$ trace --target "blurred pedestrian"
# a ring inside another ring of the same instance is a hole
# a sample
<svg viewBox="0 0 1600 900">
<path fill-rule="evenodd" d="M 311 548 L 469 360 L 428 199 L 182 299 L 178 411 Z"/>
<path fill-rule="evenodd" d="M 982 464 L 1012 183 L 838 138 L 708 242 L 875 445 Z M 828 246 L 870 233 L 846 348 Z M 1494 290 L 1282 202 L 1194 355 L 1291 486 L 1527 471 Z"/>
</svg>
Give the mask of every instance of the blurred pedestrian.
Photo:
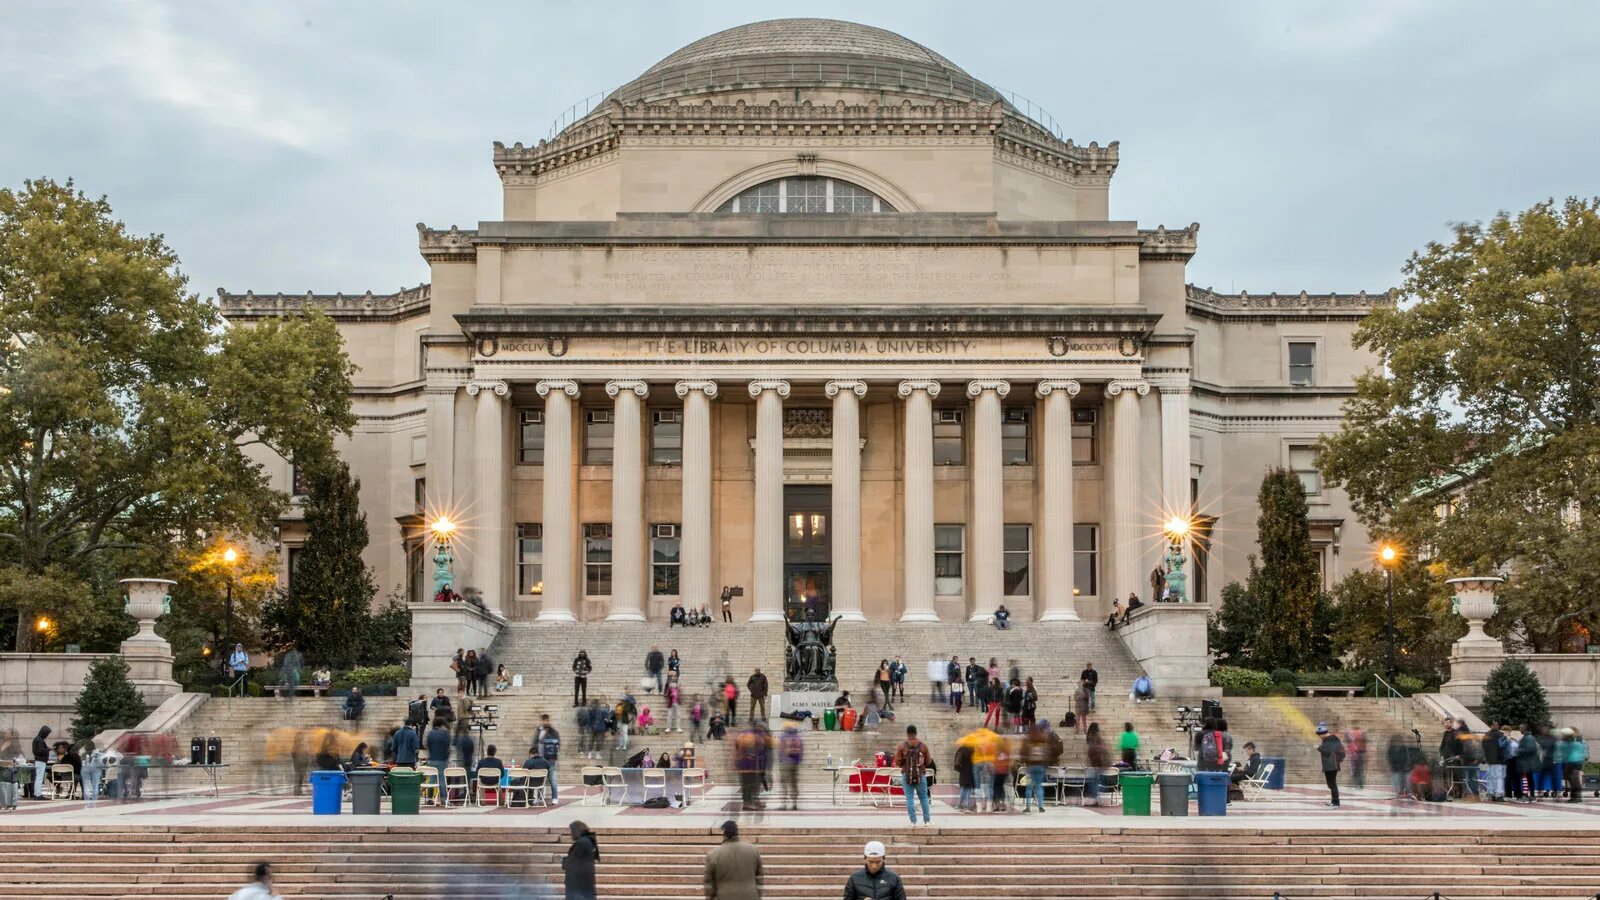
<svg viewBox="0 0 1600 900">
<path fill-rule="evenodd" d="M 1138 751 L 1140 747 L 1141 739 L 1131 722 L 1124 722 L 1124 731 L 1119 738 L 1119 748 L 1121 760 L 1128 769 L 1138 769 Z"/>
<path fill-rule="evenodd" d="M 1351 782 L 1356 789 L 1364 789 L 1366 772 L 1368 747 L 1366 732 L 1357 725 L 1352 725 L 1347 731 L 1345 738 L 1346 747 L 1350 768 Z"/>
<path fill-rule="evenodd" d="M 1316 730 L 1317 735 L 1322 739 L 1317 749 L 1320 757 L 1322 770 L 1330 792 L 1330 801 L 1325 808 L 1334 809 L 1340 808 L 1340 799 L 1338 787 L 1338 774 L 1347 754 L 1340 739 L 1328 729 L 1325 723 L 1319 723 Z"/>
<path fill-rule="evenodd" d="M 804 757 L 804 741 L 797 728 L 791 725 L 784 728 L 781 738 L 779 752 L 779 760 L 782 766 L 782 775 L 785 805 L 788 809 L 797 810 L 799 793 L 798 784 L 799 769 Z"/>
<path fill-rule="evenodd" d="M 280 896 L 273 892 L 271 885 L 272 873 L 270 864 L 261 862 L 254 865 L 252 882 L 231 894 L 228 900 L 281 900 Z"/>
<path fill-rule="evenodd" d="M 584 822 L 575 820 L 569 824 L 569 833 L 573 841 L 561 863 L 564 876 L 564 900 L 596 900 L 596 866 L 600 858 L 596 836 Z"/>
<path fill-rule="evenodd" d="M 1583 769 L 1589 758 L 1589 749 L 1579 730 L 1574 728 L 1567 729 L 1567 738 L 1563 760 L 1567 785 L 1567 803 L 1582 803 L 1583 777 Z"/>
<path fill-rule="evenodd" d="M 1481 753 L 1485 766 L 1486 793 L 1491 801 L 1501 801 L 1505 800 L 1506 778 L 1506 761 L 1510 754 L 1509 742 L 1501 729 L 1501 723 L 1492 722 L 1480 741 Z"/>
<path fill-rule="evenodd" d="M 1085 733 L 1085 753 L 1087 765 L 1084 791 L 1085 805 L 1098 806 L 1098 799 L 1103 773 L 1109 762 L 1105 743 L 1100 732 L 1098 723 L 1090 723 Z"/>
<path fill-rule="evenodd" d="M 843 900 L 906 900 L 906 893 L 900 877 L 886 867 L 886 849 L 882 842 L 870 841 L 863 847 L 864 866 L 849 877 L 843 895 Z"/>
<path fill-rule="evenodd" d="M 764 877 L 761 855 L 753 845 L 740 841 L 737 821 L 729 819 L 722 823 L 723 843 L 712 849 L 706 856 L 704 872 L 704 890 L 706 900 L 760 900 Z"/>
</svg>

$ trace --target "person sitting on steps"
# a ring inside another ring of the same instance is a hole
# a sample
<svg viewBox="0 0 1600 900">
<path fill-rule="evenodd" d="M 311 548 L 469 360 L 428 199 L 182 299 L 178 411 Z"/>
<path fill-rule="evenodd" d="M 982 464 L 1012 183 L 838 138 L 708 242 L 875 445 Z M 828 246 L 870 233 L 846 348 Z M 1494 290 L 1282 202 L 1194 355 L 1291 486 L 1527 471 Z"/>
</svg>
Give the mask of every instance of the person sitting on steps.
<svg viewBox="0 0 1600 900">
<path fill-rule="evenodd" d="M 1003 603 L 996 610 L 993 616 L 993 621 L 994 625 L 997 630 L 1007 630 L 1009 627 L 1009 619 L 1010 615 L 1009 611 Z"/>
</svg>

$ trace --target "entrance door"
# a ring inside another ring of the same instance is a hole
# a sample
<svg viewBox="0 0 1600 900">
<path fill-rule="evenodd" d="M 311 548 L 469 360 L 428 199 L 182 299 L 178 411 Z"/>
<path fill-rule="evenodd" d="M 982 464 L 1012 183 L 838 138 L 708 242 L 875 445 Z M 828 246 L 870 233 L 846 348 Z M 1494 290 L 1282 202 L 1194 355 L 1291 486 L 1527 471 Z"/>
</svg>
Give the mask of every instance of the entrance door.
<svg viewBox="0 0 1600 900">
<path fill-rule="evenodd" d="M 785 530 L 784 570 L 785 576 L 785 617 L 790 620 L 801 621 L 810 617 L 817 621 L 825 621 L 831 610 L 831 488 L 824 485 L 791 485 L 785 487 L 784 500 Z"/>
</svg>

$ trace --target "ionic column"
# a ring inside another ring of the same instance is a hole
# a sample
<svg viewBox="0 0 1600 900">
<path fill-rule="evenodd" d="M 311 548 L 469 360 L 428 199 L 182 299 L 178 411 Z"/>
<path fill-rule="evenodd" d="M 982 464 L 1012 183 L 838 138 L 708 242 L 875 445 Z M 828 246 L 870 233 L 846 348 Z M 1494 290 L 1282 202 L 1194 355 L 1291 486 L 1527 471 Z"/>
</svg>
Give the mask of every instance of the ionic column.
<svg viewBox="0 0 1600 900">
<path fill-rule="evenodd" d="M 711 552 L 711 471 L 710 400 L 717 396 L 718 386 L 714 381 L 691 380 L 677 382 L 674 392 L 684 400 L 681 473 L 682 517 L 680 540 L 680 595 L 683 605 L 692 608 L 713 603 Z"/>
<path fill-rule="evenodd" d="M 572 622 L 576 620 L 574 612 L 577 584 L 575 573 L 577 550 L 574 502 L 575 498 L 571 399 L 579 394 L 578 382 L 567 380 L 547 380 L 536 383 L 536 391 L 545 401 L 545 437 L 543 471 L 543 596 L 538 621 Z"/>
<path fill-rule="evenodd" d="M 1187 518 L 1192 512 L 1190 446 L 1189 385 L 1159 385 L 1161 425 L 1163 513 L 1164 519 L 1174 516 Z"/>
<path fill-rule="evenodd" d="M 1074 512 L 1071 437 L 1071 398 L 1079 394 L 1080 384 L 1072 379 L 1038 382 L 1035 394 L 1044 401 L 1041 419 L 1041 460 L 1037 470 L 1041 496 L 1039 527 L 1035 555 L 1039 577 L 1033 582 L 1041 600 L 1038 618 L 1041 622 L 1078 621 L 1074 598 Z"/>
<path fill-rule="evenodd" d="M 641 400 L 648 395 L 648 385 L 642 380 L 607 381 L 606 393 L 614 398 L 613 427 L 614 443 L 612 469 L 612 530 L 613 572 L 611 609 L 606 621 L 645 621 L 642 605 L 644 573 L 643 460 L 641 433 Z"/>
<path fill-rule="evenodd" d="M 857 380 L 836 380 L 825 383 L 825 395 L 833 399 L 832 445 L 832 611 L 847 621 L 865 622 L 861 604 L 861 502 L 859 401 L 867 394 L 867 383 Z"/>
<path fill-rule="evenodd" d="M 1009 392 L 1009 385 L 1006 381 L 983 380 L 969 382 L 966 395 L 974 401 L 972 488 L 973 496 L 973 513 L 969 542 L 971 549 L 973 602 L 970 621 L 987 621 L 1004 597 L 1003 543 L 1004 514 L 1001 454 L 1002 401 Z"/>
<path fill-rule="evenodd" d="M 1109 536 L 1113 562 L 1111 600 L 1141 591 L 1142 574 L 1139 570 L 1140 552 L 1140 532 L 1144 511 L 1139 489 L 1140 461 L 1140 409 L 1139 398 L 1148 394 L 1150 386 L 1144 381 L 1112 381 L 1105 388 L 1105 395 L 1113 400 L 1112 420 L 1113 446 L 1110 460 L 1111 496 L 1108 511 L 1111 524 Z"/>
<path fill-rule="evenodd" d="M 475 380 L 469 382 L 466 389 L 468 395 L 476 398 L 472 444 L 474 480 L 476 487 L 476 508 L 472 517 L 476 521 L 475 554 L 472 570 L 486 607 L 494 612 L 504 612 L 505 577 L 507 544 L 506 523 L 508 505 L 505 399 L 509 394 L 508 383 L 498 380 Z"/>
<path fill-rule="evenodd" d="M 782 400 L 790 394 L 790 383 L 780 380 L 758 380 L 748 383 L 748 392 L 756 401 L 755 491 L 754 552 L 752 580 L 753 610 L 749 622 L 783 622 L 783 471 Z"/>
<path fill-rule="evenodd" d="M 896 393 L 906 400 L 904 417 L 903 504 L 903 575 L 904 591 L 902 621 L 939 621 L 934 605 L 935 542 L 934 537 L 932 422 L 932 400 L 940 394 L 939 382 L 926 380 L 901 381 Z"/>
</svg>

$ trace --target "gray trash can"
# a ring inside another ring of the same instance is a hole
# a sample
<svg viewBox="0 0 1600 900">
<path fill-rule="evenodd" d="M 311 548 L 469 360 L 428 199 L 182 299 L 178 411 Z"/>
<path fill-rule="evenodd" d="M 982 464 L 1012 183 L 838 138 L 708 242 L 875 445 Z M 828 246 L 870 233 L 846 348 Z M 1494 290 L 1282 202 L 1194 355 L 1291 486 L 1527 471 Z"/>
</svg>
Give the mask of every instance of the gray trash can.
<svg viewBox="0 0 1600 900">
<path fill-rule="evenodd" d="M 1162 816 L 1188 816 L 1190 786 L 1193 782 L 1193 776 L 1182 773 L 1164 773 L 1156 775 L 1160 793 L 1160 812 Z"/>
<path fill-rule="evenodd" d="M 381 790 L 385 775 L 381 770 L 357 770 L 347 773 L 351 783 L 352 797 L 352 813 L 357 814 L 379 815 L 381 810 Z"/>
</svg>

